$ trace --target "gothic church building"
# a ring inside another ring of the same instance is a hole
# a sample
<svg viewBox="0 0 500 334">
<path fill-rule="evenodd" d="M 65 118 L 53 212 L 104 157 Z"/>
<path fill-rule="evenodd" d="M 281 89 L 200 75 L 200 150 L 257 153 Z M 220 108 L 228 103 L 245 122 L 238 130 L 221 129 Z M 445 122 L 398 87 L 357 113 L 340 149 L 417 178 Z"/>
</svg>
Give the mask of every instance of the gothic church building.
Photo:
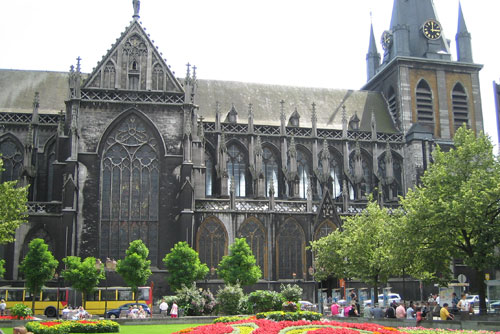
<svg viewBox="0 0 500 334">
<path fill-rule="evenodd" d="M 178 241 L 187 241 L 200 255 L 201 261 L 214 269 L 237 236 L 246 238 L 263 273 L 261 284 L 298 281 L 312 294 L 314 266 L 307 244 L 341 227 L 341 217 L 358 213 L 364 208 L 371 192 L 385 206 L 398 207 L 398 198 L 417 182 L 430 161 L 434 145 L 449 145 L 456 129 L 464 123 L 476 132 L 484 129 L 478 75 L 482 66 L 473 62 L 471 40 L 461 8 L 458 15 L 457 53 L 454 60 L 431 0 L 394 0 L 392 19 L 380 46 L 371 30 L 367 58 L 368 81 L 360 91 L 279 86 L 197 79 L 196 67 L 188 68 L 184 79 L 176 78 L 139 22 L 139 11 L 136 7 L 133 20 L 92 73 L 81 73 L 79 63 L 67 73 L 0 69 L 0 147 L 6 171 L 1 176 L 2 180 L 16 180 L 29 185 L 29 222 L 18 229 L 15 243 L 4 247 L 2 251 L 7 261 L 7 279 L 19 279 L 18 265 L 33 238 L 42 237 L 58 259 L 71 255 L 121 259 L 132 240 L 142 239 L 149 248 L 155 285 L 163 294 L 168 291 L 162 259 Z M 212 270 L 206 280 L 217 282 L 216 272 Z"/>
</svg>

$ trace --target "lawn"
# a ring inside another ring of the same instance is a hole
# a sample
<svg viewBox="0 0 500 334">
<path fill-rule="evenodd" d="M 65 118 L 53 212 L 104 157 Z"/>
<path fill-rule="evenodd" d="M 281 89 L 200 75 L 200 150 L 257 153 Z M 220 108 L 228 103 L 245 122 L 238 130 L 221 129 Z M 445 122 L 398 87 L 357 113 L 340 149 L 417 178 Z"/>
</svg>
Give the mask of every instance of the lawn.
<svg viewBox="0 0 500 334">
<path fill-rule="evenodd" d="M 182 329 L 192 327 L 199 326 L 203 324 L 173 324 L 171 325 L 159 325 L 131 326 L 133 325 L 127 326 L 120 326 L 120 333 L 125 334 L 140 334 L 144 333 L 151 334 L 166 334 L 173 333 Z M 13 334 L 13 329 L 11 328 L 2 328 L 4 334 Z"/>
</svg>

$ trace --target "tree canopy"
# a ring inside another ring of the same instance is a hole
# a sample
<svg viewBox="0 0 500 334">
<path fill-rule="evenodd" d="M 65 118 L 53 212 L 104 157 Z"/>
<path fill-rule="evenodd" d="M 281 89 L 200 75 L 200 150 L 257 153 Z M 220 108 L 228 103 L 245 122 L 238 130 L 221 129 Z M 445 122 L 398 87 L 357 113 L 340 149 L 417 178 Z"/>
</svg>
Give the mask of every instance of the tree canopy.
<svg viewBox="0 0 500 334">
<path fill-rule="evenodd" d="M 98 268 L 96 266 L 96 259 L 93 257 L 87 257 L 82 261 L 80 257 L 72 256 L 68 256 L 62 260 L 65 265 L 66 269 L 63 270 L 61 274 L 64 279 L 70 283 L 74 289 L 84 294 L 84 308 L 86 308 L 86 303 L 89 292 L 90 293 L 97 287 L 100 281 L 105 278 L 104 273 L 104 267 Z"/>
<path fill-rule="evenodd" d="M 477 137 L 473 131 L 462 127 L 457 130 L 454 137 L 454 148 L 446 152 L 437 147 L 433 154 L 434 161 L 421 179 L 421 185 L 410 191 L 402 201 L 403 208 L 406 214 L 405 232 L 418 261 L 413 264 L 412 274 L 418 278 L 419 272 L 434 273 L 428 279 L 444 283 L 452 279 L 449 264 L 451 258 L 463 259 L 464 263 L 475 270 L 476 278 L 479 283 L 480 307 L 481 312 L 486 311 L 484 275 L 486 269 L 500 265 L 500 257 L 496 249 L 500 241 L 500 163 L 493 153 L 493 147 L 488 137 L 481 133 Z"/>
<path fill-rule="evenodd" d="M 151 261 L 147 259 L 149 251 L 146 245 L 140 240 L 131 241 L 129 248 L 127 249 L 125 259 L 117 261 L 117 272 L 125 281 L 135 294 L 136 303 L 138 299 L 138 287 L 146 284 L 148 279 L 151 275 L 150 265 Z"/>
<path fill-rule="evenodd" d="M 58 261 L 54 258 L 53 254 L 49 251 L 48 246 L 43 239 L 35 238 L 29 244 L 29 249 L 26 255 L 22 261 L 19 267 L 20 272 L 23 274 L 26 281 L 26 286 L 32 295 L 39 295 L 43 286 L 44 286 L 47 281 L 53 278 L 55 271 L 58 265 Z M 35 298 L 32 299 L 32 308 L 34 312 Z"/>
<path fill-rule="evenodd" d="M 317 269 L 315 277 L 320 280 L 332 276 L 342 278 L 356 278 L 375 288 L 375 295 L 378 295 L 377 290 L 379 284 L 385 282 L 399 271 L 399 263 L 397 259 L 397 242 L 394 237 L 394 232 L 397 224 L 395 219 L 386 208 L 380 208 L 377 202 L 371 199 L 364 211 L 360 214 L 345 218 L 343 224 L 343 231 L 336 230 L 327 236 L 310 244 L 313 252 Z"/>
<path fill-rule="evenodd" d="M 26 223 L 27 214 L 26 216 L 27 209 L 26 204 L 27 201 L 28 187 L 17 187 L 17 181 L 0 182 L 0 244 L 6 244 L 14 241 L 14 235 L 16 230 L 22 223 Z M 4 172 L 3 165 L 3 161 L 0 157 L 0 173 Z"/>
<path fill-rule="evenodd" d="M 242 286 L 250 285 L 256 283 L 262 275 L 260 268 L 256 264 L 255 258 L 245 238 L 236 238 L 234 243 L 229 248 L 229 255 L 224 256 L 218 266 L 217 272 L 219 277 L 223 279 L 226 284 L 239 284 Z"/>
<path fill-rule="evenodd" d="M 169 273 L 167 280 L 172 290 L 177 291 L 181 289 L 183 285 L 189 287 L 197 280 L 203 279 L 207 274 L 209 270 L 206 264 L 200 262 L 198 253 L 190 247 L 187 243 L 182 241 L 177 243 L 164 258 L 163 261 Z"/>
</svg>

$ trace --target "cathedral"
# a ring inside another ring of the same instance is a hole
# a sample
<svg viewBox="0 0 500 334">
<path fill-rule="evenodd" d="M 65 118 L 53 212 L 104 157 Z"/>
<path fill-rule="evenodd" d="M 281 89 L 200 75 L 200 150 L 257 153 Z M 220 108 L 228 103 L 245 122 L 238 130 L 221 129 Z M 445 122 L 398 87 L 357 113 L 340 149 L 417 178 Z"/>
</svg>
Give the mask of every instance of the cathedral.
<svg viewBox="0 0 500 334">
<path fill-rule="evenodd" d="M 18 265 L 33 238 L 44 238 L 58 260 L 70 255 L 98 257 L 102 260 L 123 258 L 131 240 L 142 239 L 149 249 L 154 282 L 158 297 L 169 292 L 163 258 L 178 241 L 186 241 L 199 253 L 201 261 L 211 269 L 205 284 L 220 282 L 215 269 L 235 238 L 245 237 L 251 247 L 263 275 L 256 287 L 279 287 L 280 283 L 298 282 L 312 300 L 315 287 L 313 258 L 308 244 L 342 226 L 342 216 L 355 215 L 364 209 L 370 193 L 386 207 L 397 207 L 399 196 L 415 185 L 432 160 L 431 153 L 436 145 L 450 146 L 455 130 L 464 123 L 476 132 L 483 130 L 479 75 L 482 66 L 473 62 L 471 39 L 460 7 L 458 17 L 457 50 L 453 60 L 449 41 L 445 39 L 432 0 L 395 0 L 389 29 L 378 39 L 371 29 L 366 58 L 367 82 L 359 91 L 270 85 L 197 79 L 197 67 L 187 66 L 185 77 L 179 78 L 174 75 L 139 21 L 139 1 L 135 0 L 133 20 L 91 73 L 81 73 L 79 59 L 68 73 L 42 71 L 0 70 L 0 147 L 5 169 L 1 181 L 16 180 L 29 186 L 29 219 L 16 232 L 16 242 L 0 249 L 6 261 L 6 280 L 20 280 Z"/>
</svg>

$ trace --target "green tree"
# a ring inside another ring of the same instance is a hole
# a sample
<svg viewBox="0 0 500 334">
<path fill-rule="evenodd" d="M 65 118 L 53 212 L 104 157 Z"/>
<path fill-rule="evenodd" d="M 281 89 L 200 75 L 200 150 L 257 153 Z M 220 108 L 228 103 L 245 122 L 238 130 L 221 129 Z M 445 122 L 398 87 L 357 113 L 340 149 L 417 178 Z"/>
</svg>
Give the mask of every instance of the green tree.
<svg viewBox="0 0 500 334">
<path fill-rule="evenodd" d="M 262 275 L 260 268 L 256 264 L 255 258 L 245 238 L 236 238 L 234 243 L 229 248 L 229 255 L 223 257 L 218 266 L 218 276 L 222 278 L 226 284 L 240 284 L 242 287 L 256 283 Z"/>
<path fill-rule="evenodd" d="M 411 240 L 415 255 L 419 259 L 414 269 L 435 274 L 430 278 L 444 283 L 452 279 L 449 265 L 451 258 L 461 259 L 474 270 L 479 287 L 480 303 L 480 313 L 486 312 L 484 276 L 485 270 L 500 265 L 500 257 L 496 248 L 500 242 L 500 163 L 493 153 L 493 148 L 489 138 L 482 133 L 476 137 L 474 132 L 463 127 L 454 134 L 454 148 L 445 153 L 438 146 L 433 155 L 434 161 L 421 179 L 421 185 L 410 191 L 402 202 L 406 214 L 406 236 Z"/>
<path fill-rule="evenodd" d="M 4 277 L 5 273 L 5 260 L 1 259 L 3 260 L 0 260 L 0 279 Z"/>
<path fill-rule="evenodd" d="M 93 257 L 87 257 L 82 262 L 80 257 L 72 256 L 68 256 L 62 260 L 66 269 L 63 270 L 61 274 L 64 279 L 70 283 L 73 288 L 82 293 L 84 297 L 83 305 L 86 310 L 86 303 L 88 296 L 88 294 L 95 290 L 101 280 L 105 278 L 104 273 L 104 268 L 96 268 L 96 259 Z"/>
<path fill-rule="evenodd" d="M 35 296 L 39 295 L 43 286 L 49 280 L 54 276 L 55 270 L 58 266 L 58 262 L 49 250 L 47 245 L 43 239 L 35 238 L 29 244 L 29 249 L 19 267 L 20 272 L 23 274 L 26 281 L 26 286 L 29 292 L 33 295 L 32 306 L 33 314 L 35 314 Z"/>
<path fill-rule="evenodd" d="M 319 268 L 317 276 L 321 279 L 330 275 L 338 277 L 356 278 L 373 287 L 377 297 L 379 284 L 386 282 L 392 276 L 398 273 L 398 264 L 396 260 L 397 246 L 392 235 L 396 223 L 394 218 L 386 208 L 381 208 L 376 201 L 370 200 L 363 213 L 345 218 L 343 225 L 343 231 L 336 230 L 326 237 L 312 243 L 312 249 L 315 256 L 316 264 Z"/>
<path fill-rule="evenodd" d="M 134 293 L 136 302 L 138 301 L 138 286 L 144 286 L 151 275 L 150 265 L 151 261 L 147 259 L 149 251 L 145 244 L 140 240 L 131 241 L 129 248 L 127 249 L 125 258 L 117 262 L 117 271 Z"/>
<path fill-rule="evenodd" d="M 27 201 L 28 187 L 17 187 L 17 181 L 8 181 L 0 183 L 0 244 L 6 244 L 14 241 L 14 235 L 16 230 L 22 223 L 26 223 L 27 214 L 26 216 L 27 209 L 26 204 Z M 0 173 L 4 172 L 3 165 L 3 160 L 0 158 Z"/>
<path fill-rule="evenodd" d="M 169 273 L 167 280 L 172 290 L 177 291 L 181 289 L 183 285 L 190 286 L 197 280 L 201 280 L 207 275 L 209 270 L 206 264 L 201 263 L 197 252 L 190 247 L 187 243 L 183 241 L 176 243 L 169 253 L 164 257 L 163 262 Z"/>
</svg>

